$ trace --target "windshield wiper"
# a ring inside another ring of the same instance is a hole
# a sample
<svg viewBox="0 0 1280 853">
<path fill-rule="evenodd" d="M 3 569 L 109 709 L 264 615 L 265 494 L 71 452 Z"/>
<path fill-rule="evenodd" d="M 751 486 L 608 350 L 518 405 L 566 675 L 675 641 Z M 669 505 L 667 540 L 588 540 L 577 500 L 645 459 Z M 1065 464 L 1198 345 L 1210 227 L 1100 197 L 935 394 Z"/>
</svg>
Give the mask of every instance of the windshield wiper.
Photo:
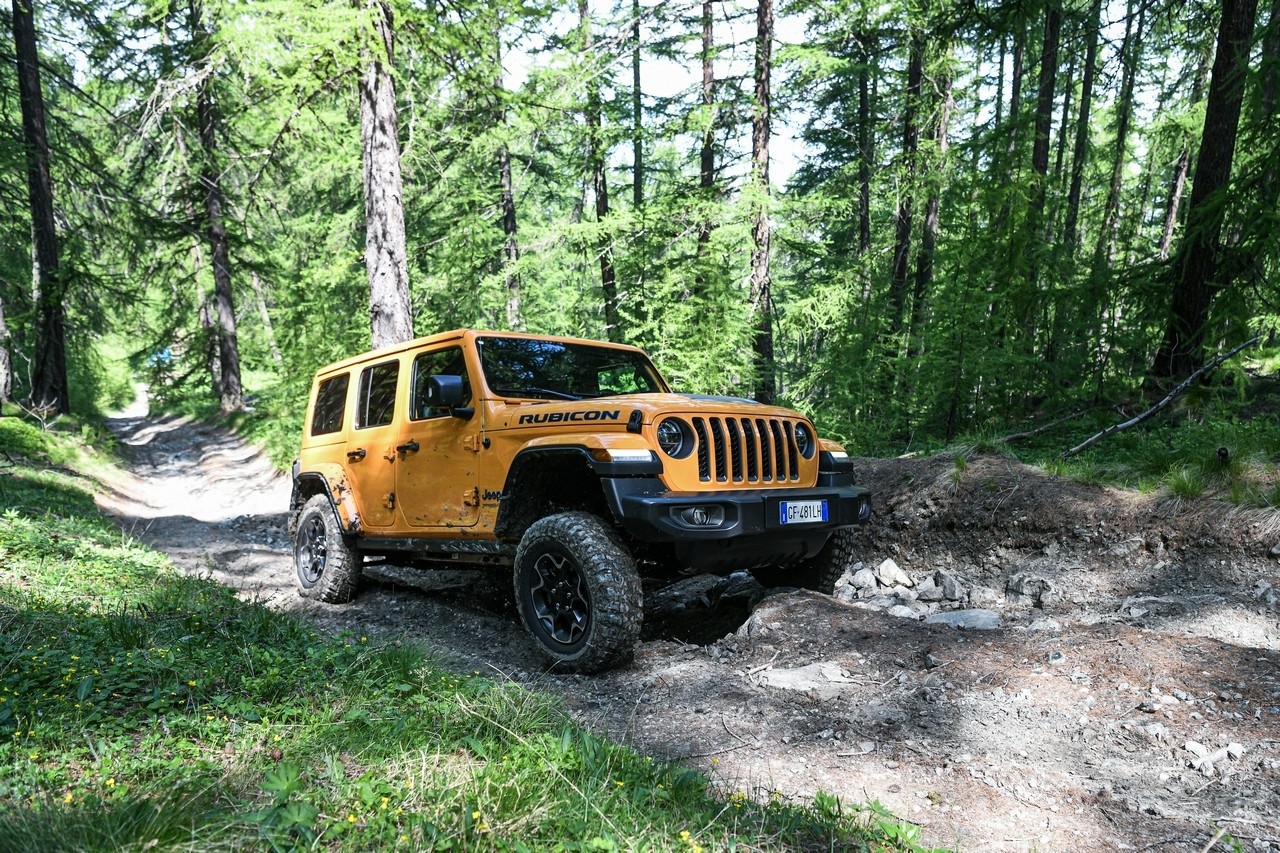
<svg viewBox="0 0 1280 853">
<path fill-rule="evenodd" d="M 505 396 L 522 397 L 540 397 L 572 401 L 581 400 L 580 396 L 553 389 L 538 387 L 527 387 L 523 388 L 497 388 L 493 389 L 495 393 Z"/>
</svg>

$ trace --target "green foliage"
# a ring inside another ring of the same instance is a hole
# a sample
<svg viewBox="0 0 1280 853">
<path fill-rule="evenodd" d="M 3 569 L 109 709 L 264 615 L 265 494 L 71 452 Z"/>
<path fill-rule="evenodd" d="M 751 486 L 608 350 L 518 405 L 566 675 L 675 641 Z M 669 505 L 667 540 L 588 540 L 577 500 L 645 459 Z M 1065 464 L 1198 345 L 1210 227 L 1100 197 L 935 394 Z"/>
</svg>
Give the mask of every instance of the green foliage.
<svg viewBox="0 0 1280 853">
<path fill-rule="evenodd" d="M 515 685 L 449 672 L 412 643 L 320 634 L 301 621 L 237 598 L 232 590 L 177 572 L 164 558 L 131 540 L 95 513 L 85 481 L 70 473 L 35 468 L 23 460 L 3 482 L 6 509 L 0 521 L 0 728 L 0 849 L 383 849 L 548 847 L 607 850 L 643 845 L 661 849 L 792 849 L 796 846 L 919 850 L 914 830 L 877 807 L 847 809 L 821 795 L 810 806 L 754 801 L 739 791 L 725 803 L 711 796 L 707 779 L 680 767 L 654 761 L 576 727 L 558 702 Z M 0 418 L 6 445 L 32 461 L 60 452 L 62 438 Z"/>
</svg>

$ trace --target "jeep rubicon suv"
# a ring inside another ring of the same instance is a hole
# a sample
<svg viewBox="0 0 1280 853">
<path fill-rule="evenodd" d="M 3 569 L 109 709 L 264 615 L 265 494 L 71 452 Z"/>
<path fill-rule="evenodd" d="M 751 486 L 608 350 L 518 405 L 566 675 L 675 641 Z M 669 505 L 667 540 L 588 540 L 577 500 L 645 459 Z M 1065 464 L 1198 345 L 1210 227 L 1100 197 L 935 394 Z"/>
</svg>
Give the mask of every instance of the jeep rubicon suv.
<svg viewBox="0 0 1280 853">
<path fill-rule="evenodd" d="M 849 528 L 870 516 L 868 491 L 853 484 L 852 461 L 838 444 L 819 438 L 811 422 L 795 412 L 742 399 L 674 394 L 644 352 L 634 347 L 566 338 L 467 330 L 444 333 L 373 351 L 323 368 L 315 375 L 293 479 L 290 522 L 300 595 L 327 602 L 346 602 L 354 595 L 365 558 L 431 569 L 443 561 L 511 567 L 518 612 L 537 643 L 561 669 L 590 673 L 628 661 L 638 640 L 642 616 L 642 579 L 673 579 L 687 573 L 750 570 L 766 585 L 800 586 L 829 592 L 853 559 Z"/>
</svg>

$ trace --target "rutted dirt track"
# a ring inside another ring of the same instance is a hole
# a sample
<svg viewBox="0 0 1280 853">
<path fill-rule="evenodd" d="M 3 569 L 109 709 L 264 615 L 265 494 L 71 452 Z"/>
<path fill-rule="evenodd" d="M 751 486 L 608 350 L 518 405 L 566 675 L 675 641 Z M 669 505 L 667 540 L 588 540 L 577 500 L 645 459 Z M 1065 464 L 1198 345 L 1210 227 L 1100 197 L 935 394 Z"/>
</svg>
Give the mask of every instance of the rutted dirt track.
<svg viewBox="0 0 1280 853">
<path fill-rule="evenodd" d="M 506 678 L 559 694 L 580 722 L 652 754 L 686 761 L 729 792 L 806 797 L 821 789 L 851 803 L 877 799 L 899 816 L 920 825 L 925 842 L 968 850 L 1201 850 L 1223 828 L 1250 850 L 1280 850 L 1280 561 L 1280 513 L 1236 510 L 1203 501 L 1190 505 L 1055 480 L 1010 460 L 983 456 L 960 471 L 942 460 L 865 461 L 862 478 L 874 491 L 877 516 L 861 535 L 867 569 L 894 559 L 913 584 L 845 585 L 845 600 L 795 591 L 761 597 L 749 582 L 723 586 L 695 577 L 673 591 L 647 590 L 646 638 L 633 665 L 591 678 L 550 674 L 516 620 L 503 584 L 487 574 L 456 571 L 367 570 L 360 596 L 349 606 L 313 604 L 297 597 L 285 525 L 290 484 L 251 449 L 217 427 L 180 420 L 123 417 L 113 422 L 132 471 L 107 487 L 101 502 L 132 534 L 170 554 L 186 571 L 207 574 L 271 606 L 300 614 L 328 630 L 420 640 L 453 666 Z M 961 630 L 906 615 L 975 608 L 997 611 L 1001 624 L 993 630 Z"/>
</svg>

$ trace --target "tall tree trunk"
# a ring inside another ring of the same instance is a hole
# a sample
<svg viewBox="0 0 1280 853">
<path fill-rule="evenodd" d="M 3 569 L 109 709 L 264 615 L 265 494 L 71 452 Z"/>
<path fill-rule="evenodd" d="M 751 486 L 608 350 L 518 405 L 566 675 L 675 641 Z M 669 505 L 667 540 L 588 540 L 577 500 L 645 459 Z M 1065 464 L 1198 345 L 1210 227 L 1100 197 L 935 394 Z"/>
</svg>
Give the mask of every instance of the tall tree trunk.
<svg viewBox="0 0 1280 853">
<path fill-rule="evenodd" d="M 594 57 L 588 0 L 578 0 L 579 24 L 582 56 L 590 63 L 586 83 L 587 162 L 593 191 L 598 232 L 597 247 L 604 303 L 604 313 L 608 340 L 620 343 L 624 338 L 619 309 L 616 275 L 614 267 L 612 242 L 602 226 L 609 215 L 608 184 L 604 148 L 601 131 L 602 113 L 598 61 Z"/>
<path fill-rule="evenodd" d="M 388 4 L 374 0 L 368 6 L 378 38 L 368 58 L 368 65 L 360 83 L 360 95 L 366 229 L 365 259 L 370 291 L 371 346 L 378 348 L 411 339 L 414 335 L 410 301 L 396 97 L 390 70 L 394 62 L 394 36 L 392 12 Z"/>
<path fill-rule="evenodd" d="M 871 52 L 869 43 L 871 36 L 865 31 L 858 35 L 859 59 L 858 84 L 858 141 L 859 163 L 858 171 L 859 191 L 859 252 L 864 253 L 870 250 L 872 243 L 871 220 L 871 166 L 874 161 L 874 131 L 870 102 Z M 864 294 L 864 302 L 869 294 Z"/>
<path fill-rule="evenodd" d="M 919 29 L 912 27 L 909 37 L 908 71 L 903 123 L 902 166 L 900 182 L 899 199 L 895 225 L 895 239 L 890 287 L 890 309 L 889 328 L 895 339 L 902 329 L 907 288 L 909 283 L 911 238 L 913 229 L 913 209 L 918 157 L 919 133 L 918 115 L 920 107 L 923 71 L 923 38 Z M 894 346 L 897 353 L 897 341 Z"/>
<path fill-rule="evenodd" d="M 923 328 L 934 272 L 934 265 L 939 228 L 941 181 L 936 176 L 945 166 L 948 144 L 948 130 L 951 111 L 953 107 L 951 78 L 949 73 L 934 82 L 934 88 L 938 92 L 940 100 L 933 129 L 936 162 L 930 170 L 935 176 L 930 182 L 929 195 L 926 201 L 922 226 L 921 243 L 917 255 L 911 315 L 908 333 L 909 348 L 908 357 L 913 360 L 923 349 Z M 946 50 L 949 58 L 950 46 Z"/>
<path fill-rule="evenodd" d="M 1101 0 L 1094 0 L 1088 20 L 1085 25 L 1085 34 L 1087 41 L 1082 77 L 1079 113 L 1077 118 L 1071 168 L 1071 176 L 1063 234 L 1062 238 L 1073 255 L 1078 250 L 1081 240 L 1078 231 L 1078 222 L 1084 171 L 1088 155 L 1091 107 L 1100 29 Z"/>
<path fill-rule="evenodd" d="M 254 291 L 256 305 L 260 319 L 267 334 L 268 343 L 273 362 L 279 366 L 283 364 L 283 359 L 274 330 L 274 325 L 268 307 L 265 294 L 259 274 L 256 270 L 252 270 L 250 274 L 251 284 Z"/>
<path fill-rule="evenodd" d="M 1213 294 L 1230 283 L 1218 280 L 1220 235 L 1224 212 L 1221 196 L 1229 183 L 1258 0 L 1224 0 L 1206 107 L 1206 113 L 1191 196 L 1186 230 L 1170 269 L 1173 291 L 1168 322 L 1150 373 L 1156 378 L 1170 379 L 1189 375 L 1204 363 L 1203 347 Z"/>
<path fill-rule="evenodd" d="M 1095 274 L 1100 269 L 1110 266 L 1113 257 L 1120 202 L 1123 186 L 1124 167 L 1127 159 L 1127 144 L 1129 125 L 1133 108 L 1133 100 L 1137 69 L 1141 59 L 1142 39 L 1146 5 L 1139 3 L 1137 26 L 1134 26 L 1133 15 L 1135 0 L 1129 0 L 1125 32 L 1120 51 L 1122 70 L 1122 80 L 1117 109 L 1116 144 L 1108 190 L 1095 258 Z"/>
<path fill-rule="evenodd" d="M 1034 185 L 1027 216 L 1029 268 L 1027 278 L 1034 294 L 1039 292 L 1039 274 L 1044 236 L 1042 232 L 1046 218 L 1046 203 L 1049 179 L 1048 173 L 1061 18 L 1061 10 L 1055 5 L 1050 5 L 1046 10 L 1038 83 L 1034 130 L 1032 165 Z M 1031 300 L 1031 314 L 1035 313 L 1037 300 Z M 1028 325 L 1032 325 L 1033 317 L 1027 317 Z"/>
<path fill-rule="evenodd" d="M 501 204 L 504 241 L 503 245 L 506 301 L 505 314 L 508 328 L 514 330 L 523 328 L 521 282 L 516 266 L 519 260 L 518 227 L 514 195 L 510 153 L 506 145 L 501 143 L 498 150 Z"/>
<path fill-rule="evenodd" d="M 1181 200 L 1188 176 L 1191 157 L 1191 148 L 1190 139 L 1186 139 L 1181 146 L 1170 185 L 1168 200 L 1166 205 L 1163 230 L 1159 251 L 1160 260 L 1167 260 L 1171 249 L 1173 233 L 1176 227 Z M 1209 55 L 1206 51 L 1201 57 L 1193 82 L 1190 105 L 1194 106 L 1201 100 L 1209 71 Z"/>
<path fill-rule="evenodd" d="M 713 0 L 703 0 L 701 11 L 702 38 L 701 47 L 702 78 L 701 85 L 701 101 L 704 125 L 699 156 L 699 178 L 700 200 L 705 209 L 698 231 L 695 283 L 695 296 L 704 300 L 708 294 L 711 275 L 709 252 L 712 234 L 715 224 L 711 211 L 716 198 L 715 187 L 715 161 L 714 138 L 716 125 L 713 23 Z"/>
<path fill-rule="evenodd" d="M 522 307 L 521 282 L 517 269 L 519 259 L 518 226 L 516 211 L 510 152 L 503 141 L 498 147 L 497 154 L 500 194 L 500 204 L 504 237 L 503 250 L 504 287 L 506 298 L 505 313 L 507 329 L 515 330 L 522 328 Z M 496 23 L 494 32 L 495 62 L 494 94 L 496 107 L 494 117 L 496 126 L 506 128 L 507 117 L 503 97 L 501 23 Z"/>
<path fill-rule="evenodd" d="M 1280 106 L 1280 0 L 1272 0 L 1259 63 L 1262 74 L 1260 89 L 1260 112 L 1265 121 L 1274 119 Z M 1267 198 L 1275 198 L 1277 188 L 1277 163 L 1273 160 L 1268 163 L 1263 178 L 1263 190 Z"/>
<path fill-rule="evenodd" d="M 752 125 L 753 178 L 757 184 L 760 197 L 754 218 L 750 304 L 754 324 L 753 359 L 756 376 L 755 400 L 768 404 L 773 403 L 777 397 L 772 319 L 770 257 L 771 227 L 769 219 L 770 184 L 769 179 L 769 140 L 771 129 L 771 58 L 774 22 L 773 0 L 758 0 L 754 77 L 756 102 Z"/>
<path fill-rule="evenodd" d="M 0 292 L 0 403 L 12 402 L 12 358 L 10 349 L 11 337 L 5 320 L 4 301 L 4 294 Z"/>
<path fill-rule="evenodd" d="M 63 413 L 70 412 L 65 337 L 65 288 L 60 271 L 58 238 L 56 229 L 50 163 L 32 0 L 12 0 L 12 21 L 17 69 L 33 241 L 33 293 L 36 306 L 36 345 L 30 403 L 33 407 Z"/>
<path fill-rule="evenodd" d="M 221 183 L 221 172 L 217 160 L 217 127 L 219 119 L 208 69 L 201 69 L 197 85 L 197 115 L 201 148 L 200 182 L 204 192 L 206 234 L 210 249 L 214 287 L 215 328 L 219 368 L 215 386 L 220 398 L 220 410 L 225 413 L 243 410 L 244 406 L 227 234 L 224 214 L 225 198 Z M 208 62 L 212 34 L 205 20 L 200 0 L 192 0 L 189 7 L 198 60 Z"/>
<path fill-rule="evenodd" d="M 632 137 L 633 159 L 633 206 L 637 212 L 643 207 L 644 191 L 643 98 L 641 84 L 641 17 L 640 0 L 632 0 L 631 8 L 632 18 Z"/>
<path fill-rule="evenodd" d="M 1010 85 L 1007 143 L 1002 166 L 1000 183 L 1002 203 L 995 220 L 995 227 L 997 231 L 1003 230 L 1008 222 L 1011 208 L 1010 187 L 1017 166 L 1017 148 L 1020 131 L 1022 96 L 1022 78 L 1024 71 L 1024 61 L 1026 34 L 1026 28 L 1020 16 L 1017 22 L 1018 27 L 1014 40 L 1014 47 Z"/>
<path fill-rule="evenodd" d="M 1052 114 L 1054 102 L 1061 16 L 1061 9 L 1052 4 L 1046 9 L 1044 32 L 1039 72 L 1033 146 L 1032 169 L 1039 179 L 1038 204 L 1042 209 L 1045 195 L 1043 189 L 1048 175 Z"/>
<path fill-rule="evenodd" d="M 1062 109 L 1055 149 L 1055 159 L 1052 184 L 1056 187 L 1061 188 L 1064 168 L 1074 89 L 1078 55 L 1075 51 L 1071 51 L 1069 58 L 1065 81 L 1063 87 L 1064 92 Z"/>
</svg>

